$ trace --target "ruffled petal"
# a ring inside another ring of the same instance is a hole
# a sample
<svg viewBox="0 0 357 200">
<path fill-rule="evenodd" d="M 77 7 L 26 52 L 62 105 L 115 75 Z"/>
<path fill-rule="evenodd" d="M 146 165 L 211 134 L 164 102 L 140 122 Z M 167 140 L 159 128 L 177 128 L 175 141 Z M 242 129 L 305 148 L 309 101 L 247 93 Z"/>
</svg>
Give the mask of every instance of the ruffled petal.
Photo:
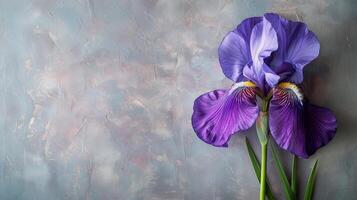
<svg viewBox="0 0 357 200">
<path fill-rule="evenodd" d="M 270 56 L 272 52 L 278 49 L 277 35 L 270 22 L 263 18 L 263 20 L 254 26 L 251 36 L 250 41 L 250 48 L 252 59 L 252 64 L 251 69 L 254 73 L 246 73 L 245 76 L 256 83 L 259 87 L 263 88 L 265 81 L 265 73 L 267 73 L 267 69 L 263 67 L 265 66 L 264 60 Z"/>
<path fill-rule="evenodd" d="M 209 144 L 219 147 L 227 147 L 230 136 L 239 131 L 245 130 L 251 127 L 254 123 L 258 115 L 259 111 L 253 87 L 243 87 L 237 88 L 233 86 L 233 89 L 229 90 L 215 90 L 204 94 L 198 97 L 194 102 L 192 120 L 192 125 L 194 130 L 200 139 Z"/>
<path fill-rule="evenodd" d="M 305 24 L 301 22 L 296 22 L 290 21 L 276 14 L 272 13 L 264 14 L 264 18 L 268 20 L 272 25 L 277 33 L 278 38 L 279 46 L 278 50 L 274 54 L 274 58 L 271 62 L 270 65 L 274 71 L 283 68 L 287 70 L 279 73 L 291 74 L 288 78 L 285 78 L 285 81 L 290 81 L 298 84 L 303 81 L 303 67 L 309 63 L 317 57 L 319 53 L 320 45 L 318 40 L 315 34 L 309 30 Z M 286 63 L 290 63 L 294 68 L 287 67 L 289 68 L 280 67 Z"/>
<path fill-rule="evenodd" d="M 303 158 L 307 158 L 316 152 L 316 150 L 325 145 L 334 137 L 337 127 L 336 119 L 332 112 L 326 108 L 313 105 L 307 102 L 303 102 L 303 101 L 297 92 L 292 89 L 283 89 L 278 87 L 273 89 L 273 96 L 269 108 L 269 122 L 271 134 L 280 147 L 290 152 Z"/>
</svg>

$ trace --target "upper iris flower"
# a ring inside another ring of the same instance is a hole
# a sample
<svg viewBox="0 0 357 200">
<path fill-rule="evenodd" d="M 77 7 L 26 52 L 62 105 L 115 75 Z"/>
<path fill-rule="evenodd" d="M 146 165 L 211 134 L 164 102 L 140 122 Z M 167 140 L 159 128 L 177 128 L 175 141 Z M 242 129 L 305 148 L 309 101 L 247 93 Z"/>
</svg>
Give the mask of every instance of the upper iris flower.
<svg viewBox="0 0 357 200">
<path fill-rule="evenodd" d="M 235 82 L 230 89 L 220 89 L 203 94 L 196 99 L 193 106 L 192 125 L 199 138 L 209 144 L 220 147 L 227 147 L 229 139 L 234 133 L 248 129 L 255 123 L 260 111 L 256 98 L 257 95 L 270 97 L 268 108 L 270 133 L 280 147 L 300 157 L 306 158 L 313 154 L 317 149 L 327 144 L 335 135 L 337 126 L 336 119 L 332 112 L 326 108 L 320 107 L 309 103 L 297 85 L 303 81 L 303 68 L 318 56 L 320 47 L 318 39 L 313 32 L 309 31 L 305 23 L 289 21 L 276 14 L 269 13 L 261 17 L 255 17 L 244 20 L 237 28 L 226 35 L 218 49 L 220 65 L 225 76 Z"/>
</svg>

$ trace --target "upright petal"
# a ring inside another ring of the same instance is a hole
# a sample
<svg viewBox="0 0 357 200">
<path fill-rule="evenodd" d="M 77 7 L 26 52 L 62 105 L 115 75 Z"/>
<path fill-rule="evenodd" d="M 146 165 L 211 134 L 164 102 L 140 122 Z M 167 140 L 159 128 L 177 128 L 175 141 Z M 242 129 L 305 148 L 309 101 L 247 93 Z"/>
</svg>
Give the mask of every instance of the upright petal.
<svg viewBox="0 0 357 200">
<path fill-rule="evenodd" d="M 268 22 L 264 17 L 263 20 L 254 26 L 251 36 L 250 41 L 250 49 L 252 58 L 252 62 L 251 66 L 249 66 L 251 73 L 244 73 L 245 76 L 256 83 L 259 87 L 263 88 L 265 81 L 265 73 L 267 73 L 268 68 L 264 68 L 264 60 L 270 56 L 273 51 L 277 50 L 278 46 L 277 37 L 276 33 L 269 21 Z"/>
<path fill-rule="evenodd" d="M 242 81 L 244 78 L 242 74 L 243 67 L 251 61 L 250 49 L 249 44 L 251 33 L 254 26 L 261 21 L 262 21 L 262 17 L 252 17 L 254 18 L 249 18 L 245 20 L 234 30 L 226 35 L 218 49 L 219 57 L 220 64 L 222 68 L 222 70 L 226 77 L 236 82 Z"/>
<path fill-rule="evenodd" d="M 249 49 L 247 45 L 245 40 L 238 34 L 231 31 L 223 40 L 218 50 L 219 55 L 219 59 L 222 70 L 226 77 L 230 79 L 235 82 L 238 82 L 243 80 L 242 70 L 245 65 L 250 62 L 251 58 L 250 59 Z"/>
<path fill-rule="evenodd" d="M 247 45 L 249 46 L 249 43 L 251 35 L 253 29 L 256 24 L 262 21 L 263 17 L 251 17 L 253 18 L 248 18 L 242 21 L 233 32 L 234 32 L 238 34 L 246 41 L 247 41 Z"/>
<path fill-rule="evenodd" d="M 278 87 L 273 89 L 273 95 L 269 109 L 269 121 L 271 133 L 277 144 L 282 148 L 294 154 L 304 158 L 307 158 L 313 154 L 316 150 L 325 145 L 334 137 L 337 127 L 336 119 L 332 112 L 326 108 L 316 106 L 304 101 L 302 95 L 297 87 L 292 84 L 283 83 Z"/>
<path fill-rule="evenodd" d="M 193 128 L 199 138 L 205 142 L 214 146 L 223 147 L 227 147 L 231 135 L 239 131 L 245 130 L 251 127 L 254 123 L 258 115 L 259 111 L 258 105 L 256 103 L 256 98 L 253 87 L 237 87 L 234 85 L 231 90 L 215 90 L 204 94 L 200 96 L 195 100 L 193 108 L 192 123 Z"/>
<path fill-rule="evenodd" d="M 269 57 L 272 52 L 276 50 L 277 50 L 278 46 L 277 39 L 277 35 L 271 23 L 264 18 L 263 19 L 263 20 L 254 26 L 251 36 L 250 41 L 250 48 L 252 57 L 253 65 L 257 66 L 262 66 L 263 63 L 265 58 Z"/>
<path fill-rule="evenodd" d="M 309 63 L 318 56 L 319 52 L 320 46 L 319 42 L 315 34 L 309 30 L 305 24 L 301 22 L 296 22 L 290 21 L 276 14 L 272 13 L 264 14 L 264 18 L 268 20 L 272 25 L 277 33 L 279 45 L 277 52 L 275 52 L 274 57 L 270 64 L 273 70 L 277 72 L 285 74 L 290 73 L 289 77 L 284 77 L 284 81 L 290 81 L 298 84 L 303 81 L 303 67 Z M 292 68 L 281 67 L 281 65 L 287 65 L 283 63 L 288 63 L 294 67 Z M 281 71 L 281 69 L 285 69 L 285 71 Z"/>
</svg>

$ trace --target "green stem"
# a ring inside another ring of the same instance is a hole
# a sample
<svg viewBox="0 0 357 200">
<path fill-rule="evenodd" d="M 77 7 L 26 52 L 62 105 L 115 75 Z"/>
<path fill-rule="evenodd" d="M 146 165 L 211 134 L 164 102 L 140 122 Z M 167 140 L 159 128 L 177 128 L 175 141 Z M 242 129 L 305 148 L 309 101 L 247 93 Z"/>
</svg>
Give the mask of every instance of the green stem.
<svg viewBox="0 0 357 200">
<path fill-rule="evenodd" d="M 265 198 L 266 184 L 266 175 L 267 157 L 267 153 L 268 133 L 268 113 L 267 113 L 269 102 L 266 98 L 262 98 L 262 109 L 256 122 L 256 125 L 258 137 L 261 145 L 261 165 L 260 192 L 260 200 L 264 200 Z"/>
<path fill-rule="evenodd" d="M 260 190 L 260 200 L 264 200 L 265 199 L 266 183 L 266 175 L 267 157 L 267 145 L 266 143 L 262 143 L 261 146 L 262 149 L 261 154 L 262 158 L 261 159 L 261 167 Z"/>
</svg>

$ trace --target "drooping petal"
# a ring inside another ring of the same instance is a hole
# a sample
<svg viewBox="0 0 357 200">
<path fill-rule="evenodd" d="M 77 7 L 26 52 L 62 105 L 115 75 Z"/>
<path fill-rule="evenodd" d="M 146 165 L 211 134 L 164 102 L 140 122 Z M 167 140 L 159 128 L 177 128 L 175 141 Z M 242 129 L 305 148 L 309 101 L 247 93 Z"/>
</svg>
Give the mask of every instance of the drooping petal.
<svg viewBox="0 0 357 200">
<path fill-rule="evenodd" d="M 303 81 L 303 67 L 309 63 L 317 57 L 319 53 L 320 45 L 318 40 L 315 34 L 309 30 L 305 24 L 301 22 L 296 22 L 290 21 L 276 14 L 272 13 L 264 14 L 264 18 L 268 20 L 272 25 L 277 33 L 278 38 L 279 46 L 278 50 L 274 53 L 274 57 L 270 64 L 271 68 L 275 71 L 280 75 L 277 71 L 281 71 L 279 73 L 290 74 L 288 77 L 284 77 L 284 81 L 290 81 L 298 84 Z M 289 63 L 292 67 L 285 68 L 280 65 L 287 65 L 283 63 Z M 281 69 L 286 69 L 282 72 Z"/>
<path fill-rule="evenodd" d="M 209 144 L 219 147 L 227 147 L 231 135 L 239 131 L 245 130 L 251 127 L 254 123 L 258 115 L 259 111 L 258 105 L 256 103 L 256 99 L 253 87 L 237 87 L 233 86 L 231 90 L 215 90 L 204 94 L 198 97 L 194 102 L 192 120 L 192 125 L 194 130 L 200 139 Z"/>
<path fill-rule="evenodd" d="M 250 49 L 252 58 L 252 62 L 251 66 L 246 66 L 244 70 L 246 70 L 244 74 L 247 78 L 255 82 L 259 87 L 263 88 L 265 81 L 265 73 L 271 71 L 268 66 L 265 66 L 264 59 L 269 57 L 273 51 L 277 50 L 278 46 L 277 37 L 276 33 L 269 21 L 268 22 L 264 17 L 263 20 L 254 26 L 251 34 L 250 43 Z"/>
<path fill-rule="evenodd" d="M 304 158 L 307 158 L 313 154 L 316 150 L 325 145 L 334 137 L 337 127 L 336 119 L 332 112 L 326 108 L 313 105 L 303 100 L 297 89 L 298 88 L 281 86 L 273 89 L 273 96 L 269 108 L 269 124 L 271 133 L 277 144 L 282 148 L 294 154 Z"/>
<path fill-rule="evenodd" d="M 262 20 L 262 17 L 252 17 L 254 18 L 249 18 L 243 21 L 236 29 L 231 32 L 227 34 L 221 43 L 218 50 L 219 55 L 219 59 L 222 70 L 226 77 L 236 82 L 242 81 L 244 78 L 242 74 L 243 67 L 251 61 L 250 49 L 249 44 L 251 33 L 254 26 Z"/>
</svg>

